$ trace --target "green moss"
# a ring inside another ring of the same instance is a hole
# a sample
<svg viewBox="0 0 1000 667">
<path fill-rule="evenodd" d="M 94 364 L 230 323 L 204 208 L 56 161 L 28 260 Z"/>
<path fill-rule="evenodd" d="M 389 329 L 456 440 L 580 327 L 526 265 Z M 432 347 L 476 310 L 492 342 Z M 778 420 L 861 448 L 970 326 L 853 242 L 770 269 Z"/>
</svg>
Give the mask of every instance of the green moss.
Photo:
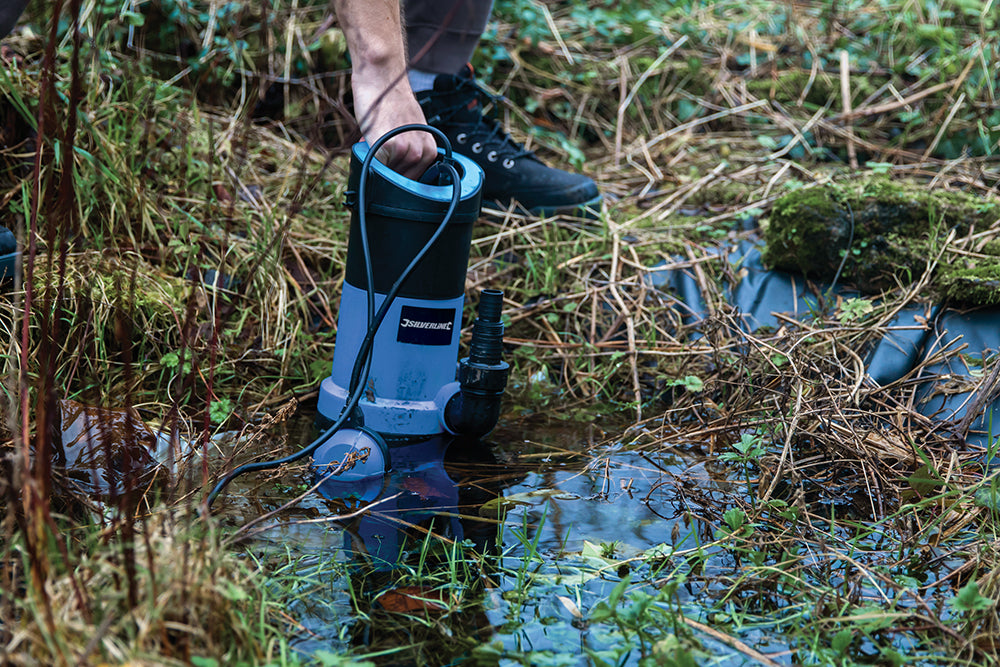
<svg viewBox="0 0 1000 667">
<path fill-rule="evenodd" d="M 190 294 L 191 284 L 180 277 L 167 275 L 159 271 L 140 256 L 126 253 L 119 258 L 109 259 L 96 252 L 88 252 L 68 257 L 68 274 L 72 277 L 67 283 L 67 292 L 71 297 L 84 298 L 105 307 L 121 307 L 125 305 L 149 318 L 175 323 L 176 314 L 183 311 Z M 43 276 L 41 280 L 51 279 L 53 276 Z"/>
<path fill-rule="evenodd" d="M 83 349 L 95 343 L 116 347 L 124 343 L 123 334 L 131 331 L 131 344 L 136 354 L 143 357 L 156 358 L 183 345 L 178 318 L 184 317 L 190 303 L 202 309 L 205 297 L 196 298 L 192 303 L 193 284 L 180 277 L 167 275 L 153 267 L 138 255 L 125 254 L 117 258 L 106 257 L 98 252 L 86 252 L 67 256 L 65 280 L 60 281 L 57 273 L 39 272 L 35 274 L 35 289 L 44 299 L 51 298 L 58 290 L 62 296 L 56 308 L 63 323 L 63 336 L 73 349 Z"/>
<path fill-rule="evenodd" d="M 972 303 L 984 305 L 1000 305 L 1000 232 L 997 237 L 989 240 L 982 245 L 973 256 L 960 256 L 957 260 L 950 262 L 943 262 L 939 269 L 938 284 L 942 293 L 951 299 L 963 303 Z"/>
<path fill-rule="evenodd" d="M 984 229 L 1000 215 L 1000 205 L 965 193 L 929 189 L 922 183 L 893 180 L 878 176 L 790 192 L 775 203 L 765 233 L 766 244 L 765 261 L 775 268 L 799 271 L 818 279 L 832 280 L 846 253 L 842 277 L 869 294 L 916 280 L 924 271 L 930 258 L 936 257 L 952 228 L 962 234 L 971 228 Z M 996 303 L 1000 297 L 990 295 L 998 278 L 990 261 L 979 260 L 957 267 L 942 267 L 931 285 L 940 292 L 965 303 Z"/>
<path fill-rule="evenodd" d="M 1000 305 L 1000 257 L 988 259 L 979 259 L 961 264 L 941 267 L 936 281 L 942 294 L 956 302 L 980 305 Z"/>
<path fill-rule="evenodd" d="M 807 275 L 831 275 L 839 263 L 839 250 L 846 247 L 850 232 L 850 215 L 840 188 L 831 184 L 809 189 L 797 190 L 778 199 L 773 207 L 765 235 L 767 243 L 764 255 L 765 262 L 780 269 L 801 271 Z M 817 239 L 824 239 L 824 243 L 817 243 Z"/>
</svg>

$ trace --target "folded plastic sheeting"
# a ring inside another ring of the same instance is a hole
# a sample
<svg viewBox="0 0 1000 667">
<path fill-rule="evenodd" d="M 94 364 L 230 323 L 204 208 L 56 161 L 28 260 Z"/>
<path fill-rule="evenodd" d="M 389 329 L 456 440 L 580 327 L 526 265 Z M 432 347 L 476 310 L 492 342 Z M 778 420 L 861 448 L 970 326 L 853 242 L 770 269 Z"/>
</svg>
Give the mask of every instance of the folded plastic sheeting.
<svg viewBox="0 0 1000 667">
<path fill-rule="evenodd" d="M 17 242 L 13 232 L 5 228 L 0 228 L 0 281 L 7 279 L 13 279 L 15 272 L 15 267 L 19 254 L 17 251 Z"/>
<path fill-rule="evenodd" d="M 1000 439 L 1000 396 L 979 396 L 976 391 L 984 377 L 1000 360 L 1000 310 L 996 307 L 962 311 L 937 305 L 911 304 L 898 311 L 885 328 L 886 332 L 865 357 L 867 380 L 873 384 L 883 386 L 904 378 L 919 368 L 915 408 L 928 418 L 969 426 L 966 442 L 986 447 Z M 764 268 L 761 258 L 760 245 L 744 239 L 735 248 L 719 249 L 740 277 L 738 283 L 727 290 L 725 296 L 738 312 L 740 325 L 746 333 L 783 324 L 775 314 L 785 314 L 797 320 L 808 320 L 818 307 L 818 300 L 802 276 Z M 649 281 L 652 286 L 670 291 L 680 302 L 686 324 L 696 325 L 707 315 L 707 308 L 697 280 L 691 271 L 664 266 L 649 269 Z M 845 298 L 860 296 L 856 293 L 836 286 L 832 293 Z M 825 294 L 829 286 L 820 284 L 820 291 Z"/>
</svg>

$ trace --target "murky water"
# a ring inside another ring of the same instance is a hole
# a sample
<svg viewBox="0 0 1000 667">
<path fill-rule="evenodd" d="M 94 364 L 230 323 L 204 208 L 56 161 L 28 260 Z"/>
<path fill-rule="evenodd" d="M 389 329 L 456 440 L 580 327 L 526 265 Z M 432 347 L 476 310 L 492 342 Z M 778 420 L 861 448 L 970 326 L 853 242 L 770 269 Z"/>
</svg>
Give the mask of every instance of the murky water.
<svg viewBox="0 0 1000 667">
<path fill-rule="evenodd" d="M 689 621 L 676 631 L 697 636 L 699 663 L 756 665 L 755 650 L 782 664 L 795 661 L 784 626 L 811 623 L 816 599 L 806 600 L 778 575 L 770 591 L 761 589 L 756 578 L 741 587 L 746 555 L 717 543 L 720 511 L 746 492 L 744 479 L 702 452 L 679 449 L 649 454 L 606 445 L 608 434 L 592 424 L 558 423 L 554 426 L 506 424 L 490 435 L 488 444 L 438 440 L 392 449 L 394 471 L 385 478 L 363 486 L 326 486 L 327 499 L 316 493 L 257 532 L 251 545 L 258 554 L 294 554 L 295 561 L 275 572 L 276 592 L 284 601 L 298 650 L 307 653 L 362 647 L 380 664 L 519 664 L 588 665 L 595 654 L 610 664 L 639 665 L 640 651 L 622 649 L 633 639 L 610 623 L 590 623 L 590 616 L 627 576 L 630 594 L 640 590 L 654 596 L 674 579 L 683 582 L 669 598 L 654 603 L 674 615 L 679 609 Z M 861 578 L 850 568 L 853 557 L 877 570 L 881 559 L 895 563 L 877 532 L 852 546 L 854 556 L 843 563 L 828 550 L 807 548 L 796 556 L 795 571 L 826 572 L 825 587 L 852 589 L 857 597 L 879 603 L 888 595 L 878 581 Z M 257 512 L 272 509 L 291 496 L 291 487 L 258 500 Z M 754 565 L 781 570 L 781 557 L 770 553 Z M 933 569 L 944 572 L 962 561 L 942 557 Z M 861 636 L 858 650 L 876 655 L 878 649 Z M 903 635 L 893 641 L 898 650 L 906 650 L 913 640 Z M 893 604 L 903 609 L 916 603 L 900 594 Z M 311 482 L 304 471 L 294 489 Z M 660 628 L 654 635 L 668 639 L 672 631 Z M 852 538 L 832 531 L 830 540 Z M 255 508 L 242 502 L 242 510 L 251 515 Z M 699 623 L 724 630 L 706 631 Z"/>
<path fill-rule="evenodd" d="M 258 551 L 289 549 L 300 557 L 293 570 L 279 572 L 282 582 L 300 578 L 308 590 L 291 589 L 287 612 L 299 622 L 297 649 L 309 653 L 366 644 L 377 650 L 423 642 L 426 646 L 401 652 L 398 664 L 420 661 L 446 663 L 468 661 L 473 644 L 490 644 L 490 650 L 476 652 L 474 660 L 486 664 L 514 664 L 522 654 L 572 656 L 586 649 L 599 650 L 621 638 L 595 636 L 585 621 L 587 610 L 608 596 L 625 575 L 650 585 L 657 576 L 643 557 L 655 548 L 664 553 L 697 549 L 701 540 L 712 540 L 690 520 L 704 495 L 729 493 L 729 482 L 704 459 L 677 453 L 651 455 L 597 447 L 608 435 L 593 425 L 561 424 L 551 427 L 511 424 L 501 427 L 484 443 L 438 441 L 393 449 L 394 472 L 376 484 L 360 488 L 325 488 L 329 500 L 315 494 L 255 538 Z M 406 614 L 428 617 L 439 629 L 422 639 L 405 631 Z M 451 591 L 456 598 L 438 605 L 422 600 L 431 586 Z M 327 521 L 326 517 L 352 515 L 367 502 L 370 509 L 343 521 Z M 682 599 L 697 604 L 697 590 L 681 591 Z M 392 614 L 391 630 L 373 620 Z M 282 494 L 276 494 L 261 510 L 282 500 Z M 457 559 L 467 571 L 453 573 Z M 311 590 L 326 578 L 322 593 Z M 566 664 L 587 664 L 581 656 Z M 464 554 L 477 554 L 473 564 Z M 464 641 L 446 641 L 462 634 Z"/>
</svg>

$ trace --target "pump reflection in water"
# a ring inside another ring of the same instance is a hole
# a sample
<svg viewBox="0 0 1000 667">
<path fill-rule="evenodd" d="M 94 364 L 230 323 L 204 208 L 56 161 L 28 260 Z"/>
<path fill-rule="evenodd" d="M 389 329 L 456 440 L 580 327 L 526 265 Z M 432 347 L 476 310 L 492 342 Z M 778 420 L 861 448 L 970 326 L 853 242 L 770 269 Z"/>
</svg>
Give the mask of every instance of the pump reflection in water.
<svg viewBox="0 0 1000 667">
<path fill-rule="evenodd" d="M 501 489 L 499 481 L 487 482 L 482 480 L 499 480 L 500 476 L 492 474 L 496 462 L 489 447 L 479 441 L 451 436 L 438 436 L 429 439 L 398 444 L 392 448 L 392 472 L 385 476 L 371 476 L 361 479 L 356 476 L 346 479 L 339 475 L 317 476 L 322 483 L 318 490 L 326 499 L 343 501 L 349 506 L 366 505 L 369 509 L 345 525 L 345 549 L 367 563 L 373 569 L 389 569 L 400 563 L 407 550 L 417 548 L 430 534 L 447 542 L 461 542 L 469 538 L 481 554 L 491 550 L 496 542 L 497 524 L 493 521 L 484 521 L 478 514 L 479 506 L 499 496 Z M 469 474 L 472 465 L 477 472 Z M 457 482 L 452 473 L 461 476 Z"/>
<path fill-rule="evenodd" d="M 364 505 L 366 511 L 343 523 L 345 551 L 351 561 L 349 582 L 356 617 L 350 631 L 354 643 L 377 653 L 398 651 L 401 646 L 420 646 L 428 664 L 456 664 L 468 651 L 470 638 L 478 643 L 487 642 L 495 631 L 485 609 L 487 578 L 494 574 L 492 563 L 497 560 L 498 521 L 479 516 L 483 505 L 498 498 L 508 484 L 517 482 L 506 475 L 507 467 L 498 465 L 490 447 L 473 439 L 439 436 L 392 447 L 394 470 L 376 483 L 364 484 L 327 479 L 319 490 L 333 504 Z M 433 623 L 412 623 L 413 616 L 435 619 Z"/>
</svg>

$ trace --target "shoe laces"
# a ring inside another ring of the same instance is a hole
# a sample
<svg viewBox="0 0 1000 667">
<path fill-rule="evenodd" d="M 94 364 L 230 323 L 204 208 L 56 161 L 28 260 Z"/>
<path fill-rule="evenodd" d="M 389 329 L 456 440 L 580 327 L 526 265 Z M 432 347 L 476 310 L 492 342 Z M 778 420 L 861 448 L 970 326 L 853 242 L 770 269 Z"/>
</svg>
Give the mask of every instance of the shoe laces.
<svg viewBox="0 0 1000 667">
<path fill-rule="evenodd" d="M 505 97 L 501 95 L 495 95 L 483 88 L 473 79 L 458 78 L 454 90 L 441 91 L 435 90 L 427 91 L 427 100 L 444 97 L 453 97 L 467 91 L 471 94 L 439 109 L 426 120 L 430 123 L 438 122 L 446 124 L 453 120 L 458 124 L 471 126 L 466 132 L 476 141 L 493 148 L 506 159 L 534 156 L 534 152 L 526 149 L 506 132 L 496 117 L 496 111 Z M 483 99 L 494 105 L 488 117 L 484 111 Z M 476 107 L 469 103 L 474 100 Z"/>
</svg>

